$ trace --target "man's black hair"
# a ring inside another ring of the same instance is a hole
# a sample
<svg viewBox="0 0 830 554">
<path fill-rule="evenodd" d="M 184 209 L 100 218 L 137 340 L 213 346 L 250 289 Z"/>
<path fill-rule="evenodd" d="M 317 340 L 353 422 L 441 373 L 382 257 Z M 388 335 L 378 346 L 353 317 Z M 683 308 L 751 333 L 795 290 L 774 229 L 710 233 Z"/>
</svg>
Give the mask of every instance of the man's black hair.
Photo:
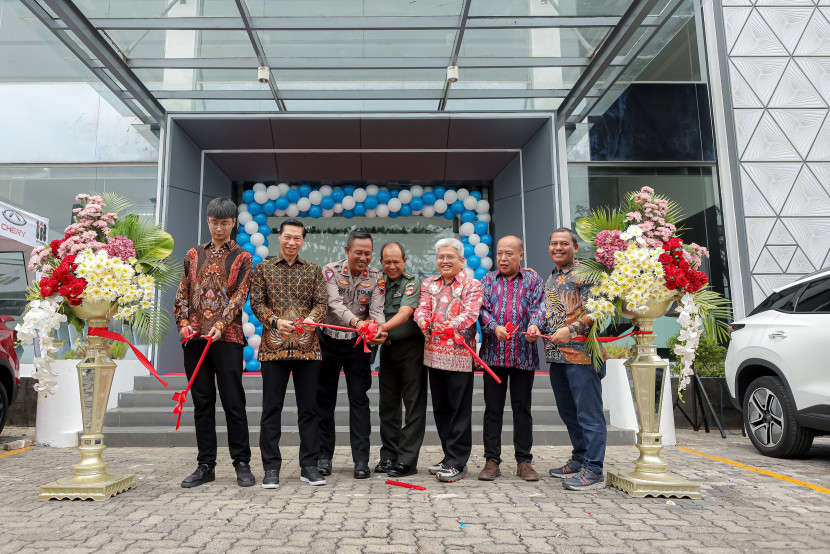
<svg viewBox="0 0 830 554">
<path fill-rule="evenodd" d="M 285 226 L 291 226 L 300 227 L 302 230 L 302 235 L 304 239 L 306 236 L 307 230 L 301 221 L 294 219 L 287 219 L 281 223 L 278 231 L 278 235 L 282 233 Z"/>
<path fill-rule="evenodd" d="M 549 240 L 552 239 L 553 234 L 561 232 L 566 232 L 570 234 L 573 244 L 576 245 L 578 244 L 579 237 L 573 229 L 565 227 L 561 227 L 554 230 L 551 234 Z"/>
<path fill-rule="evenodd" d="M 347 246 L 351 249 L 353 244 L 355 240 L 360 239 L 368 239 L 373 242 L 371 234 L 367 231 L 363 230 L 354 230 L 349 233 L 347 241 Z"/>
<path fill-rule="evenodd" d="M 383 257 L 383 254 L 385 249 L 389 246 L 393 245 L 397 245 L 399 248 L 401 252 L 402 256 L 402 258 L 406 258 L 405 251 L 403 246 L 401 243 L 393 241 L 394 242 L 388 242 L 383 245 L 380 252 L 380 257 L 382 261 Z"/>
<path fill-rule="evenodd" d="M 220 220 L 225 219 L 233 219 L 237 217 L 238 210 L 236 205 L 230 198 L 224 197 L 220 197 L 212 199 L 207 206 L 207 216 Z"/>
</svg>

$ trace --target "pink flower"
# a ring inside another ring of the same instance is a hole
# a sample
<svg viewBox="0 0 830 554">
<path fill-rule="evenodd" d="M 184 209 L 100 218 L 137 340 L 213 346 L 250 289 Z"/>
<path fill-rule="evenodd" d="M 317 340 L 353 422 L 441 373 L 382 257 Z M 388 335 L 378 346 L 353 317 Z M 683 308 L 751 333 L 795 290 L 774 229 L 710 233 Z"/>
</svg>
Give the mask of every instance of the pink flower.
<svg viewBox="0 0 830 554">
<path fill-rule="evenodd" d="M 135 248 L 133 243 L 129 238 L 120 236 L 110 238 L 105 248 L 110 257 L 117 257 L 124 261 L 125 261 L 136 256 Z"/>
<path fill-rule="evenodd" d="M 596 251 L 594 256 L 597 261 L 610 268 L 614 268 L 614 256 L 617 251 L 624 251 L 628 248 L 628 243 L 620 238 L 621 231 L 617 230 L 604 230 L 597 234 L 595 239 Z"/>
</svg>

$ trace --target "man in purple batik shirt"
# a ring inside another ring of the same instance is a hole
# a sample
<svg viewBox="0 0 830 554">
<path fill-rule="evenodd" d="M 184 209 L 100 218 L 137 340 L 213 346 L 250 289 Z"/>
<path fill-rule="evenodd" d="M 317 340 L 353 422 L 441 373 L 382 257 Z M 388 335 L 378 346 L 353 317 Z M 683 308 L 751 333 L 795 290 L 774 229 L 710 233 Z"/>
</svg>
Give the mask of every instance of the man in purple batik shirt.
<svg viewBox="0 0 830 554">
<path fill-rule="evenodd" d="M 505 236 L 498 242 L 496 255 L 498 270 L 487 273 L 482 279 L 483 301 L 480 316 L 482 339 L 480 357 L 502 380 L 501 385 L 485 374 L 484 381 L 485 412 L 483 426 L 483 438 L 486 463 L 478 478 L 489 482 L 501 475 L 499 468 L 501 461 L 501 437 L 506 393 L 509 384 L 513 419 L 514 448 L 517 465 L 516 475 L 527 481 L 539 481 L 539 476 L 532 466 L 532 429 L 531 396 L 535 373 L 539 368 L 538 350 L 535 342 L 538 337 L 522 335 L 520 331 L 539 334 L 545 319 L 544 302 L 544 285 L 541 278 L 534 270 L 520 268 L 524 254 L 522 240 L 515 236 Z M 516 330 L 510 335 L 507 325 L 511 325 Z"/>
</svg>

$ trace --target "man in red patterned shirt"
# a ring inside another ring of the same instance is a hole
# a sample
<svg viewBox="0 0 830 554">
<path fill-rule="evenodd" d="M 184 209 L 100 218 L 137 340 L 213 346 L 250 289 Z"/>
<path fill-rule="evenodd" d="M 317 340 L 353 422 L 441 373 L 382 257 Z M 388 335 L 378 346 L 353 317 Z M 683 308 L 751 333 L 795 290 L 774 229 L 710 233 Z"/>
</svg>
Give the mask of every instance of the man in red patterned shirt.
<svg viewBox="0 0 830 554">
<path fill-rule="evenodd" d="M 228 198 L 216 198 L 207 205 L 207 221 L 212 240 L 189 250 L 184 259 L 184 271 L 175 297 L 174 314 L 181 338 L 186 338 L 196 331 L 199 335 L 183 344 L 185 370 L 189 380 L 207 343 L 201 336 L 211 336 L 213 342 L 191 387 L 198 451 L 198 468 L 182 482 L 181 487 L 190 488 L 215 480 L 217 445 L 215 426 L 215 408 L 217 384 L 227 423 L 229 447 L 239 486 L 253 486 L 256 482 L 249 465 L 251 457 L 244 390 L 242 384 L 244 336 L 242 332 L 241 309 L 248 296 L 252 275 L 252 256 L 230 238 L 236 220 L 237 206 Z"/>
<path fill-rule="evenodd" d="M 438 276 L 426 279 L 422 284 L 419 305 L 413 316 L 426 336 L 424 363 L 428 370 L 434 417 L 444 453 L 444 459 L 428 469 L 439 481 L 454 482 L 465 477 L 472 446 L 471 418 L 473 383 L 473 358 L 463 346 L 434 333 L 450 328 L 460 335 L 469 346 L 475 347 L 475 325 L 483 300 L 481 283 L 463 272 L 465 262 L 463 244 L 455 238 L 446 238 L 436 242 Z"/>
</svg>

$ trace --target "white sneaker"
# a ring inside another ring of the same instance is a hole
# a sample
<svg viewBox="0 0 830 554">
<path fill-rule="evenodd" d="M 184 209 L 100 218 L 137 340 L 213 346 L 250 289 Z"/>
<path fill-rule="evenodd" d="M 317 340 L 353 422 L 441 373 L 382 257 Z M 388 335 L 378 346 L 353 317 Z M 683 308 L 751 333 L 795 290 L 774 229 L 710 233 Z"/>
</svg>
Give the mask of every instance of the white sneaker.
<svg viewBox="0 0 830 554">
<path fill-rule="evenodd" d="M 436 473 L 436 477 L 439 481 L 446 482 L 455 482 L 460 480 L 467 476 L 467 467 L 466 465 L 460 470 L 453 467 L 448 467 L 442 471 Z"/>
<path fill-rule="evenodd" d="M 433 475 L 435 475 L 439 472 L 441 472 L 447 469 L 447 468 L 442 461 L 429 467 L 428 472 Z"/>
</svg>

